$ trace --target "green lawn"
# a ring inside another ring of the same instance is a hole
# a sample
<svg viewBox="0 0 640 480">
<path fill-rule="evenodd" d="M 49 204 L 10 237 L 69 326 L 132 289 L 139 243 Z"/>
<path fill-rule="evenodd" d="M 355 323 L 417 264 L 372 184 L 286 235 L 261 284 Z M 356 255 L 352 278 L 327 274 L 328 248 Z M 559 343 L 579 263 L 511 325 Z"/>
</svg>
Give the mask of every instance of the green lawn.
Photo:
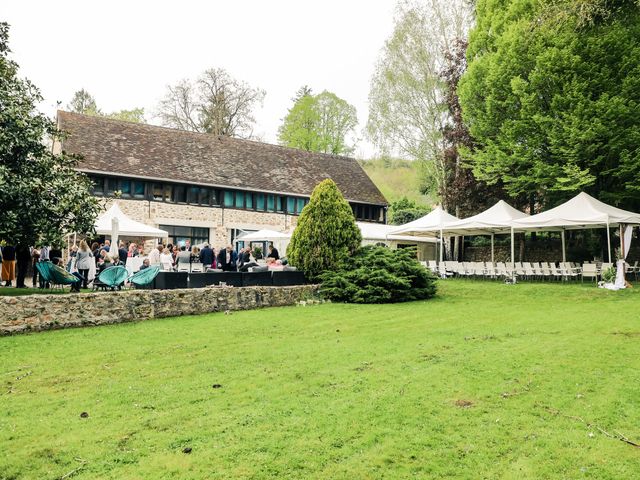
<svg viewBox="0 0 640 480">
<path fill-rule="evenodd" d="M 318 479 L 440 478 L 501 479 L 559 478 L 630 479 L 640 476 L 640 449 L 608 436 L 602 430 L 640 443 L 640 291 L 611 292 L 580 285 L 538 284 L 503 285 L 495 282 L 440 281 L 438 299 L 400 305 L 364 306 L 328 304 L 178 318 L 0 338 L 0 478 L 149 479 L 311 478 Z"/>
</svg>

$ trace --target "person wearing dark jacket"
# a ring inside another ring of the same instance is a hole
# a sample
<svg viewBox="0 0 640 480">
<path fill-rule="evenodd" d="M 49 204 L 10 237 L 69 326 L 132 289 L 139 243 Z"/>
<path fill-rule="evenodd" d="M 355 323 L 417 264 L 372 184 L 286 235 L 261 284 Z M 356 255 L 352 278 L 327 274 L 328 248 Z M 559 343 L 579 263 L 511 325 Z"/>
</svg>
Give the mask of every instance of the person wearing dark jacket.
<svg viewBox="0 0 640 480">
<path fill-rule="evenodd" d="M 238 258 L 237 253 L 233 249 L 233 248 L 230 244 L 225 248 L 221 249 L 218 258 L 218 266 L 224 271 L 236 271 L 237 260 Z"/>
<path fill-rule="evenodd" d="M 121 242 L 119 247 L 118 252 L 119 259 L 122 264 L 126 264 L 128 256 L 128 250 L 125 246 L 125 244 Z"/>
<path fill-rule="evenodd" d="M 19 245 L 16 250 L 17 271 L 17 275 L 16 288 L 27 288 L 24 282 L 27 272 L 28 267 L 31 259 L 31 252 L 29 247 L 23 245 Z"/>
<path fill-rule="evenodd" d="M 200 263 L 202 263 L 205 268 L 208 267 L 215 268 L 215 256 L 213 251 L 208 244 L 206 244 L 199 253 L 199 259 Z"/>
<path fill-rule="evenodd" d="M 274 260 L 278 260 L 280 258 L 278 250 L 271 244 L 270 244 L 268 248 L 268 252 L 267 258 L 274 258 Z"/>
</svg>

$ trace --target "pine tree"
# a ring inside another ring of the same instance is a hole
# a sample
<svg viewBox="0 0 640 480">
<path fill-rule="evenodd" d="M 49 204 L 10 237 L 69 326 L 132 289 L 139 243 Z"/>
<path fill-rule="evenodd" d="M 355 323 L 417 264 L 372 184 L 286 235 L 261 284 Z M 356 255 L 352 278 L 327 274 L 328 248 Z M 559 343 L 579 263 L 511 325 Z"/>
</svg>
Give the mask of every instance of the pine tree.
<svg viewBox="0 0 640 480">
<path fill-rule="evenodd" d="M 355 222 L 355 218 L 349 205 L 334 182 L 329 178 L 316 185 L 309 202 L 302 211 L 287 250 L 287 255 L 290 263 L 304 271 L 308 279 L 315 281 L 323 271 L 333 269 L 359 247 L 362 240 L 361 233 Z"/>
</svg>

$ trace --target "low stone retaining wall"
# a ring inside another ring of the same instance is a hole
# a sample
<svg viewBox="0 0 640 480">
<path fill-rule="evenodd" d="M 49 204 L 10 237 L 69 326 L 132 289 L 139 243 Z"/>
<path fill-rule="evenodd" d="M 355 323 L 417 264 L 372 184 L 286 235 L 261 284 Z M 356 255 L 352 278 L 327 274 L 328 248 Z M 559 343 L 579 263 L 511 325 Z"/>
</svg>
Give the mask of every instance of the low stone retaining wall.
<svg viewBox="0 0 640 480">
<path fill-rule="evenodd" d="M 74 327 L 111 324 L 148 319 L 215 312 L 253 309 L 261 307 L 293 305 L 301 301 L 314 297 L 318 292 L 318 285 L 301 285 L 303 286 L 181 289 L 175 290 L 134 290 L 114 292 L 78 294 L 34 295 L 10 297 L 0 297 L 0 335 Z"/>
</svg>

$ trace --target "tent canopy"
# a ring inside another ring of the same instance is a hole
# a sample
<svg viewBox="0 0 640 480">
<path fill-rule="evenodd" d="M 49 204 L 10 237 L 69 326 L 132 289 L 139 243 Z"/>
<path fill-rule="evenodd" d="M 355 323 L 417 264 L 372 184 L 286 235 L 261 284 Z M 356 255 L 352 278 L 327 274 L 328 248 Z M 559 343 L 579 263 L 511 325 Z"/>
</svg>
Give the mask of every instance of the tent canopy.
<svg viewBox="0 0 640 480">
<path fill-rule="evenodd" d="M 254 232 L 248 233 L 237 238 L 236 237 L 236 241 L 270 241 L 290 239 L 291 235 L 290 233 L 282 232 L 267 229 L 263 229 Z"/>
<path fill-rule="evenodd" d="M 415 242 L 428 243 L 435 243 L 437 240 L 433 238 L 409 236 L 407 235 L 396 235 L 389 233 L 398 229 L 399 226 L 375 223 L 357 222 L 356 223 L 362 233 L 363 240 L 384 241 L 391 240 Z"/>
<path fill-rule="evenodd" d="M 429 236 L 439 236 L 441 230 L 444 230 L 450 224 L 459 220 L 458 218 L 446 212 L 439 206 L 428 214 L 418 219 L 398 227 L 388 233 L 392 235 Z"/>
<path fill-rule="evenodd" d="M 457 221 L 449 224 L 443 230 L 443 234 L 460 235 L 489 235 L 495 233 L 509 233 L 515 220 L 528 217 L 528 215 L 514 208 L 502 199 L 490 208 L 474 216 Z"/>
<path fill-rule="evenodd" d="M 125 215 L 115 202 L 109 209 L 98 218 L 95 225 L 97 235 L 111 235 L 113 231 L 112 224 L 112 218 L 118 218 L 118 236 L 165 238 L 169 237 L 167 232 L 136 221 Z"/>
<path fill-rule="evenodd" d="M 513 224 L 515 231 L 580 229 L 616 227 L 622 224 L 640 224 L 640 215 L 611 206 L 596 199 L 586 193 L 582 192 L 566 202 L 556 207 L 541 213 L 525 218 L 515 220 Z"/>
</svg>

